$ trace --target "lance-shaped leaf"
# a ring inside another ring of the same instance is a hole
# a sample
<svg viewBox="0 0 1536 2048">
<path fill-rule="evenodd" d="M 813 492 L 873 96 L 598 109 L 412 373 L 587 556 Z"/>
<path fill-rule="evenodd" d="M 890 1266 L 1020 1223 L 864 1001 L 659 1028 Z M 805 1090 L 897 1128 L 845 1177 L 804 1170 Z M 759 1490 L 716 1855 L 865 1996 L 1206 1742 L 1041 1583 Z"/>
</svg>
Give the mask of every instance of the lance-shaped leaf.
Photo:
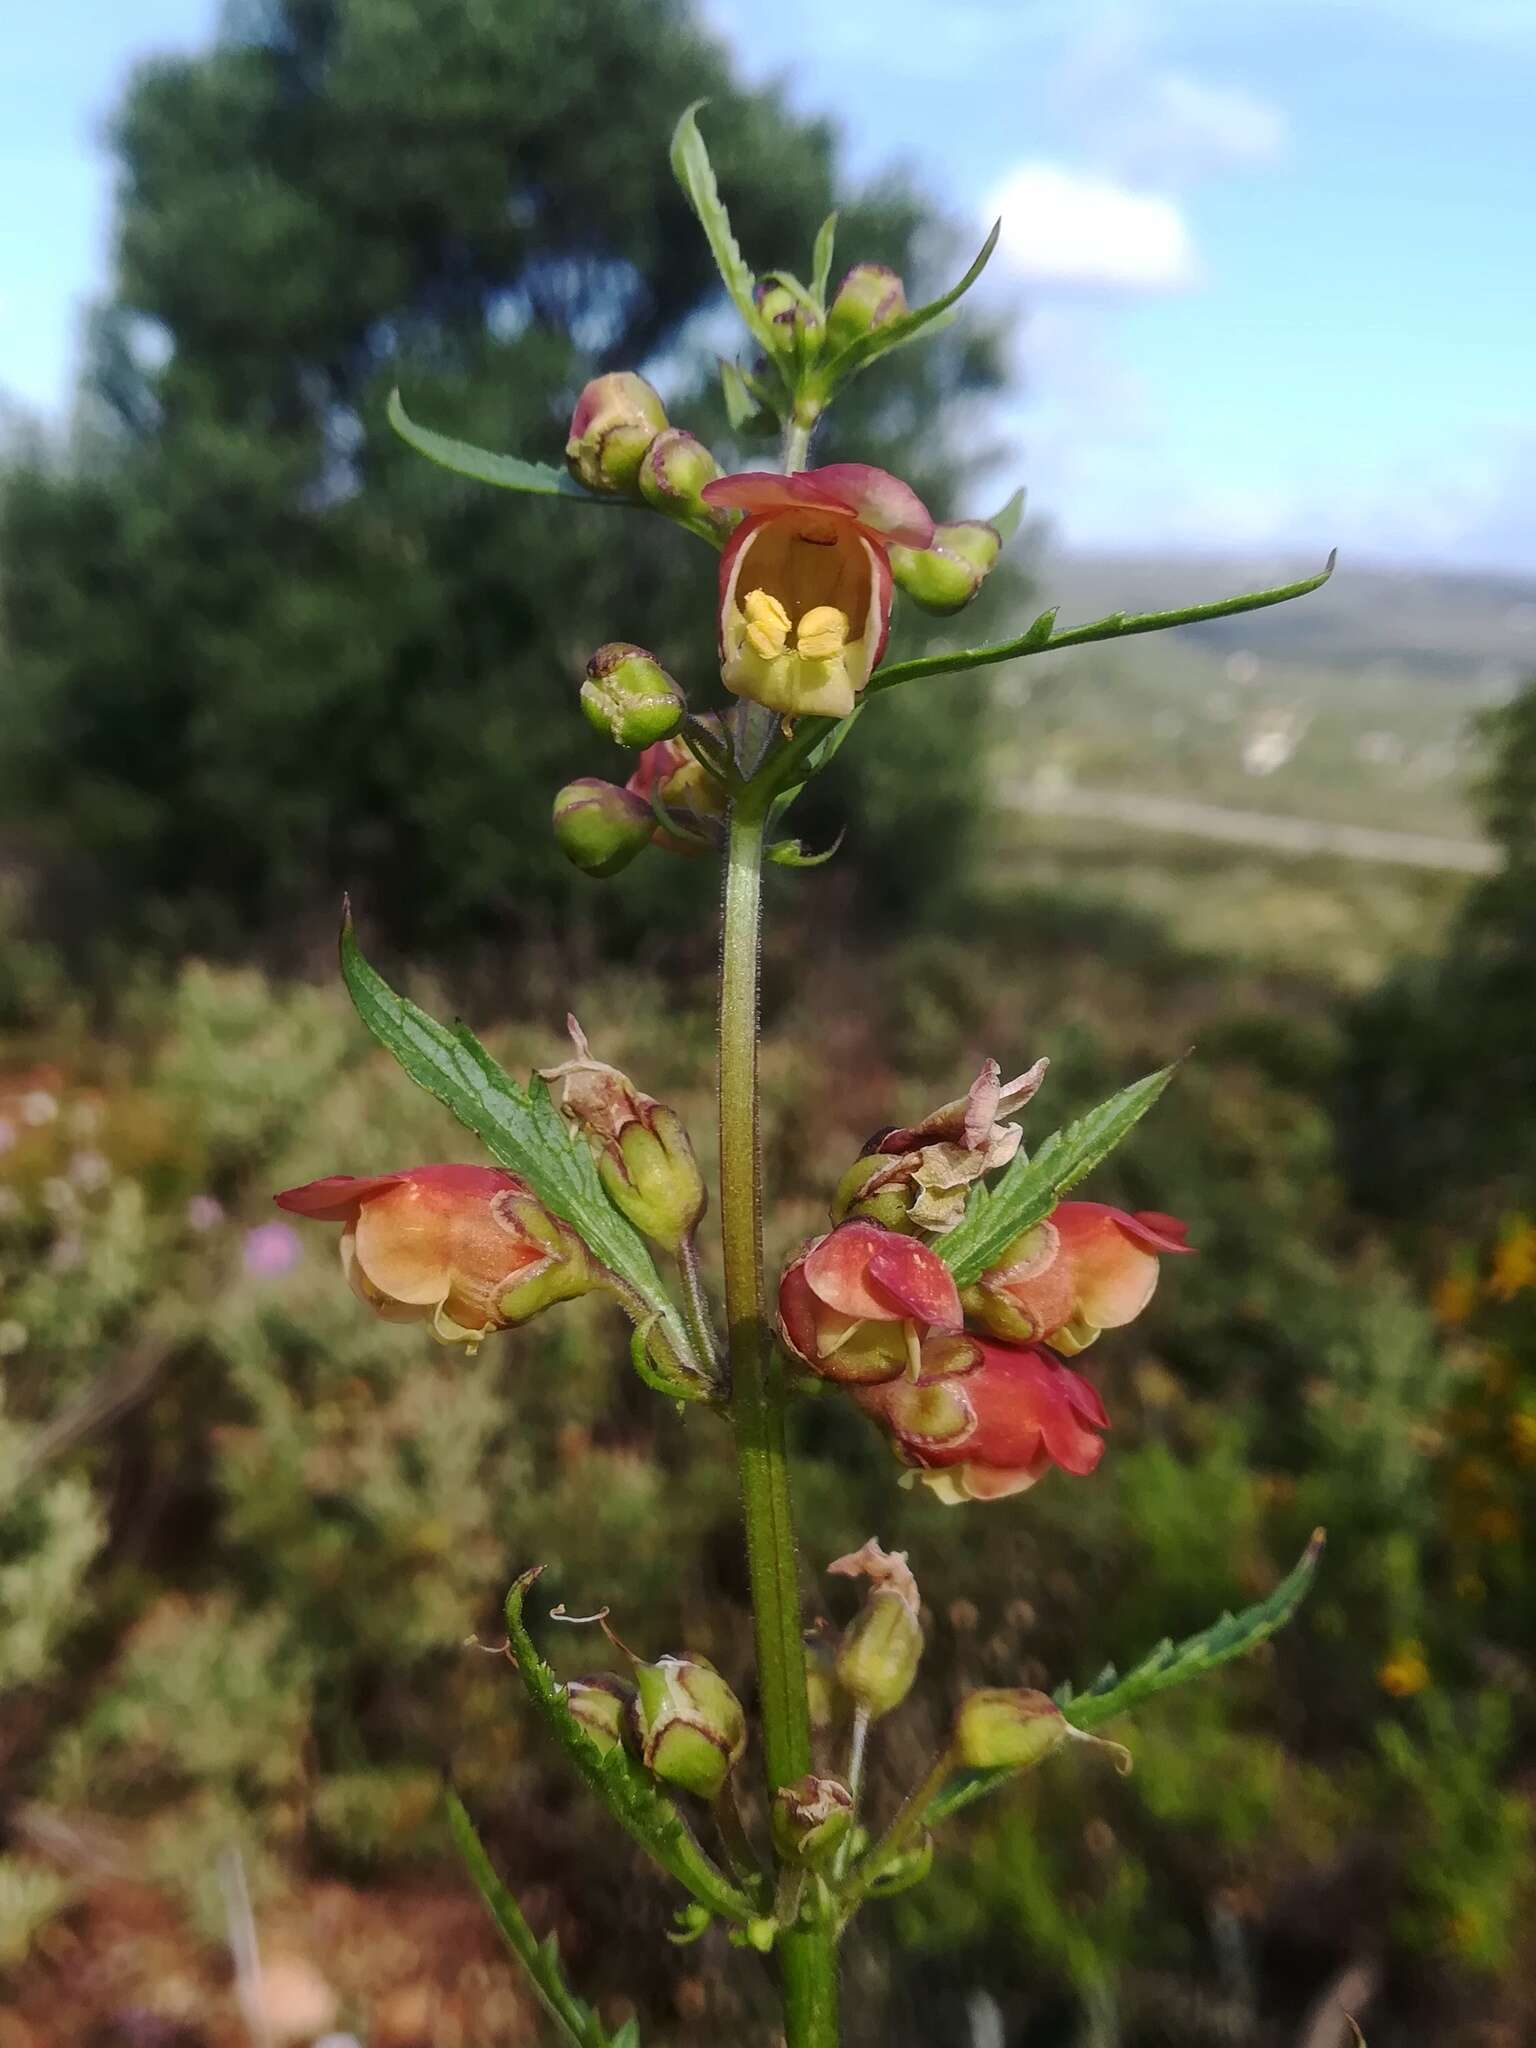
<svg viewBox="0 0 1536 2048">
<path fill-rule="evenodd" d="M 543 1569 L 539 1566 L 521 1575 L 508 1592 L 505 1610 L 508 1638 L 518 1672 L 539 1716 L 591 1788 L 615 1818 L 660 1867 L 684 1886 L 700 1904 L 721 1917 L 742 1924 L 755 1917 L 757 1908 L 715 1865 L 693 1836 L 679 1810 L 620 1744 L 601 1751 L 569 1710 L 559 1680 L 538 1653 L 522 1617 L 526 1594 Z"/>
<path fill-rule="evenodd" d="M 834 210 L 822 223 L 814 242 L 811 290 L 819 307 L 824 311 L 833 260 L 838 214 Z"/>
<path fill-rule="evenodd" d="M 1031 1156 L 1021 1150 L 991 1189 L 979 1188 L 973 1195 L 962 1222 L 933 1246 L 953 1271 L 957 1285 L 966 1286 L 994 1264 L 1018 1236 L 1048 1216 L 1059 1200 L 1114 1149 L 1159 1097 L 1177 1069 L 1176 1062 L 1136 1082 L 1042 1142 Z"/>
<path fill-rule="evenodd" d="M 527 1181 L 544 1205 L 572 1226 L 597 1258 L 628 1290 L 632 1306 L 662 1320 L 680 1358 L 693 1356 L 677 1310 L 662 1285 L 644 1240 L 605 1196 L 590 1150 L 560 1116 L 541 1078 L 521 1087 L 464 1025 L 450 1030 L 393 989 L 362 955 L 348 909 L 341 929 L 340 954 L 343 978 L 362 1021 L 414 1081 L 443 1104 L 484 1143 L 494 1159 Z"/>
<path fill-rule="evenodd" d="M 702 227 L 723 284 L 749 331 L 771 352 L 773 337 L 755 302 L 756 281 L 737 244 L 696 119 L 698 108 L 707 103 L 700 99 L 686 109 L 675 127 L 670 150 L 671 167 Z"/>
<path fill-rule="evenodd" d="M 919 657 L 877 670 L 868 687 L 871 694 L 923 677 L 964 671 L 1045 651 L 1151 632 L 1251 612 L 1305 596 L 1325 584 L 1333 573 L 1338 553 L 1334 549 L 1320 573 L 1292 583 L 1203 604 L 1155 613 L 1137 614 L 1116 613 L 1090 623 L 1056 632 L 1054 628 L 1058 607 L 1041 614 L 1023 633 L 1011 640 L 979 648 Z"/>
<path fill-rule="evenodd" d="M 1176 1645 L 1167 1638 L 1122 1678 L 1111 1665 L 1082 1695 L 1074 1695 L 1069 1684 L 1055 1695 L 1066 1719 L 1085 1734 L 1162 1692 L 1192 1681 L 1251 1651 L 1282 1628 L 1292 1618 L 1312 1583 L 1324 1543 L 1324 1531 L 1315 1531 L 1299 1561 L 1266 1598 L 1234 1614 L 1228 1613 L 1206 1629 Z M 927 1808 L 923 1819 L 930 1828 L 993 1791 L 1017 1774 L 1010 1769 L 958 1773 Z"/>
<path fill-rule="evenodd" d="M 880 356 L 946 324 L 952 308 L 979 278 L 997 246 L 1002 224 L 998 220 L 966 273 L 951 289 L 933 301 L 880 324 L 861 335 L 830 359 L 817 375 L 817 384 L 829 395 L 844 379 Z"/>
<path fill-rule="evenodd" d="M 1001 545 L 1006 546 L 1016 533 L 1021 522 L 1026 501 L 1026 491 L 1020 487 L 1012 495 L 1003 507 L 986 522 L 997 534 Z"/>
<path fill-rule="evenodd" d="M 770 435 L 777 430 L 780 416 L 777 404 L 763 381 L 745 372 L 734 362 L 721 357 L 719 365 L 723 396 L 729 423 L 734 433 L 752 436 Z"/>
<path fill-rule="evenodd" d="M 617 497 L 601 497 L 585 490 L 562 469 L 489 451 L 419 425 L 408 416 L 398 390 L 394 390 L 388 402 L 387 414 L 391 427 L 410 446 L 444 468 L 477 481 L 520 492 L 573 499 L 592 506 L 609 506 L 633 502 Z"/>
<path fill-rule="evenodd" d="M 621 2041 L 638 2045 L 638 2033 L 627 2032 L 610 2038 L 593 2009 L 572 1992 L 565 1980 L 556 1939 L 552 1933 L 541 1945 L 515 1900 L 494 1869 L 468 1813 L 451 1787 L 446 1793 L 447 1819 L 462 1857 L 498 1929 L 522 1965 L 543 2008 L 554 2023 L 561 2040 L 577 2048 L 620 2048 Z"/>
</svg>

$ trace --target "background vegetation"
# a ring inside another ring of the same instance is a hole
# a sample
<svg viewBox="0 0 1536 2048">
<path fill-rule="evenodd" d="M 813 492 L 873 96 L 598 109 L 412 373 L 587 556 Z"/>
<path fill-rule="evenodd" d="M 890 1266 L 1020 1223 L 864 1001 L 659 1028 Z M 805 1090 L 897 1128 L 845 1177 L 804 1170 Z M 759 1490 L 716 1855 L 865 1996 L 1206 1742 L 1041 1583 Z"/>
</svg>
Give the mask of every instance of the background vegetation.
<svg viewBox="0 0 1536 2048">
<path fill-rule="evenodd" d="M 362 1315 L 337 1282 L 332 1245 L 273 1220 L 270 1190 L 321 1173 L 466 1154 L 464 1138 L 364 1043 L 323 960 L 338 895 L 521 1067 L 548 1059 L 574 1002 L 599 1048 L 709 1130 L 709 878 L 658 854 L 606 892 L 569 878 L 549 848 L 547 801 L 568 773 L 612 770 L 571 703 L 589 644 L 621 632 L 651 644 L 707 696 L 710 559 L 678 534 L 472 491 L 392 444 L 379 409 L 398 378 L 423 419 L 547 457 L 589 372 L 640 360 L 729 458 L 712 391 L 712 281 L 664 167 L 674 113 L 702 93 L 741 238 L 758 260 L 795 259 L 836 200 L 845 251 L 942 273 L 951 237 L 917 194 L 842 190 L 830 133 L 739 87 L 683 6 L 587 0 L 492 11 L 457 0 L 290 0 L 236 10 L 216 51 L 142 72 L 120 112 L 119 265 L 67 443 L 15 446 L 0 477 L 0 756 L 8 933 L 0 960 L 0 1956 L 3 2048 L 221 2048 L 255 2029 L 230 1978 L 248 1890 L 264 1950 L 269 2032 L 299 2042 L 344 2025 L 372 2048 L 526 2043 L 533 2023 L 443 1843 L 436 1786 L 450 1767 L 531 1910 L 615 2018 L 634 1999 L 649 2043 L 766 2039 L 748 1959 L 659 1941 L 672 1902 L 610 1839 L 540 1746 L 492 1645 L 505 1582 L 534 1558 L 573 1608 L 611 1603 L 629 1640 L 749 1662 L 731 1475 L 708 1418 L 674 1418 L 624 1372 L 615 1326 L 582 1303 L 465 1362 Z M 1532 1494 L 1536 1479 L 1535 687 L 1510 694 L 1507 591 L 1466 591 L 1467 632 L 1431 647 L 1365 581 L 1345 606 L 1288 619 L 896 697 L 865 720 L 807 830 L 852 828 L 832 867 L 773 881 L 766 1048 L 773 1246 L 817 1228 L 830 1187 L 868 1132 L 955 1092 L 983 1057 L 1053 1056 L 1044 1127 L 1194 1043 L 1198 1054 L 1095 1194 L 1179 1212 L 1199 1247 L 1137 1326 L 1088 1355 L 1116 1424 L 1102 1477 L 958 1515 L 895 1489 L 884 1453 L 841 1404 L 807 1403 L 798 1420 L 808 1575 L 871 1532 L 910 1550 L 929 1602 L 930 1664 L 878 1796 L 916 1775 L 952 1693 L 970 1683 L 1077 1680 L 1266 1589 L 1321 1520 L 1332 1538 L 1320 1588 L 1272 1653 L 1141 1719 L 1129 1782 L 1074 1756 L 957 1828 L 932 1888 L 871 1913 L 848 1960 L 858 2043 L 1332 2044 L 1329 1998 L 1359 2009 L 1374 2047 L 1492 2048 L 1529 2039 Z M 1299 859 L 1018 805 L 1065 782 L 1471 838 L 1488 833 L 1487 873 Z M 992 338 L 964 327 L 872 374 L 833 451 L 889 462 L 945 508 L 997 374 Z M 1072 570 L 1076 610 L 1142 602 L 1141 565 Z M 1011 618 L 1028 599 L 1018 568 L 985 601 Z M 572 1671 L 598 1655 L 574 1633 L 551 1644 Z"/>
</svg>

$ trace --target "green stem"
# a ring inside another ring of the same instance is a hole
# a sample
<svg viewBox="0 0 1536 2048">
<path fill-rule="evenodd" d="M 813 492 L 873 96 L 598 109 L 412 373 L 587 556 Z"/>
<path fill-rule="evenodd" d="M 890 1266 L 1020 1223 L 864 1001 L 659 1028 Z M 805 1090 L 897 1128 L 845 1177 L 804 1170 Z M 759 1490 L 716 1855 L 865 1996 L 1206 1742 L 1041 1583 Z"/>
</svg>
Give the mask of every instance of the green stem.
<svg viewBox="0 0 1536 2048">
<path fill-rule="evenodd" d="M 757 1058 L 761 877 L 767 796 L 748 789 L 732 806 L 726 857 L 719 1011 L 720 1203 L 732 1391 L 730 1417 L 735 1437 L 754 1619 L 762 1738 L 768 1795 L 811 1770 L 811 1751 L 805 1664 L 785 1426 L 786 1391 L 767 1320 L 762 1254 Z M 836 1956 L 833 1939 L 823 1932 L 784 1935 L 778 1946 L 784 1999 L 786 2048 L 838 2048 Z"/>
</svg>

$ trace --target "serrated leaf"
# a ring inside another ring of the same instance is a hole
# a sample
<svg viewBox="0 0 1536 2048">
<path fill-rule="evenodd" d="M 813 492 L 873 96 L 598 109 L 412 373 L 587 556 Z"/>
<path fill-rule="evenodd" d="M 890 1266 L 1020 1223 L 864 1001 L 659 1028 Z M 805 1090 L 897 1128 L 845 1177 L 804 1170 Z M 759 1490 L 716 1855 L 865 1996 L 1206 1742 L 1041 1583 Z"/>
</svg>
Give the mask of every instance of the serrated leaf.
<svg viewBox="0 0 1536 2048">
<path fill-rule="evenodd" d="M 1027 492 L 1021 487 L 1015 491 L 1003 507 L 986 522 L 998 535 L 1001 545 L 1006 546 L 1016 533 L 1022 520 Z"/>
<path fill-rule="evenodd" d="M 598 1260 L 630 1288 L 653 1313 L 663 1319 L 685 1358 L 691 1355 L 674 1306 L 662 1286 L 645 1242 L 605 1196 L 590 1151 L 560 1118 L 541 1079 L 525 1090 L 506 1072 L 464 1024 L 450 1030 L 390 987 L 360 952 L 349 911 L 343 923 L 340 946 L 342 976 L 362 1021 L 414 1082 L 436 1098 L 481 1139 L 494 1159 L 527 1181 L 544 1205 L 575 1229 Z"/>
<path fill-rule="evenodd" d="M 1338 556 L 1334 549 L 1321 572 L 1295 582 L 1204 604 L 1161 612 L 1132 615 L 1117 613 L 1083 626 L 1053 631 L 1058 607 L 1041 614 L 1023 634 L 988 646 L 913 658 L 877 671 L 870 681 L 869 693 L 935 675 L 962 672 L 1043 651 L 1063 649 L 1107 639 L 1143 634 L 1255 611 L 1293 600 L 1315 591 L 1330 579 Z"/>
<path fill-rule="evenodd" d="M 731 228 L 728 213 L 721 199 L 709 155 L 697 125 L 696 113 L 706 102 L 699 99 L 685 110 L 674 130 L 670 151 L 671 167 L 703 229 L 717 269 L 728 294 L 750 332 L 770 351 L 774 340 L 755 303 L 755 276 L 744 260 Z"/>
<path fill-rule="evenodd" d="M 880 356 L 939 328 L 946 321 L 954 305 L 980 277 L 994 251 L 1001 231 L 1001 221 L 996 222 L 976 258 L 956 285 L 938 298 L 895 319 L 887 321 L 856 338 L 827 363 L 825 374 L 829 388 L 834 388 L 848 376 Z"/>
<path fill-rule="evenodd" d="M 1016 1237 L 1047 1217 L 1058 1201 L 1113 1150 L 1159 1097 L 1177 1069 L 1177 1062 L 1129 1086 L 1078 1120 L 1044 1140 L 1031 1156 L 1020 1152 L 991 1190 L 977 1191 L 960 1225 L 933 1245 L 963 1287 L 976 1279 L 999 1259 Z"/>
<path fill-rule="evenodd" d="M 1295 1566 L 1265 1599 L 1235 1614 L 1224 1614 L 1217 1623 L 1178 1644 L 1166 1638 L 1121 1679 L 1111 1664 L 1087 1691 L 1075 1695 L 1066 1683 L 1056 1693 L 1056 1702 L 1071 1725 L 1087 1733 L 1157 1694 L 1201 1676 L 1257 1647 L 1290 1621 L 1312 1583 L 1323 1546 L 1323 1531 L 1317 1530 Z M 925 1811 L 924 1824 L 932 1828 L 1018 1776 L 1015 1769 L 965 1771 L 952 1777 Z"/>
<path fill-rule="evenodd" d="M 509 1642 L 519 1676 L 540 1718 L 613 1816 L 656 1862 L 713 1913 L 742 1925 L 755 1915 L 755 1905 L 719 1870 L 695 1840 L 677 1807 L 620 1745 L 602 1752 L 566 1706 L 563 1689 L 535 1647 L 523 1619 L 523 1604 L 542 1567 L 523 1574 L 510 1589 L 504 1606 Z"/>
<path fill-rule="evenodd" d="M 827 300 L 827 291 L 834 254 L 838 214 L 835 210 L 827 216 L 817 233 L 813 249 L 812 279 L 811 290 L 819 307 L 824 311 Z"/>
<path fill-rule="evenodd" d="M 485 483 L 520 492 L 573 499 L 589 505 L 610 506 L 632 502 L 617 497 L 607 498 L 586 491 L 562 470 L 509 455 L 494 453 L 419 425 L 407 415 L 398 390 L 391 392 L 386 415 L 395 432 L 414 449 L 448 470 Z"/>
<path fill-rule="evenodd" d="M 497 1927 L 523 1967 L 544 2010 L 554 2022 L 563 2040 L 577 2048 L 620 2048 L 623 2034 L 610 2040 L 591 2007 L 573 1993 L 565 1981 L 553 1932 L 539 1943 L 513 1896 L 495 1871 L 469 1815 L 455 1791 L 446 1791 L 447 1818 L 461 1855 Z"/>
</svg>

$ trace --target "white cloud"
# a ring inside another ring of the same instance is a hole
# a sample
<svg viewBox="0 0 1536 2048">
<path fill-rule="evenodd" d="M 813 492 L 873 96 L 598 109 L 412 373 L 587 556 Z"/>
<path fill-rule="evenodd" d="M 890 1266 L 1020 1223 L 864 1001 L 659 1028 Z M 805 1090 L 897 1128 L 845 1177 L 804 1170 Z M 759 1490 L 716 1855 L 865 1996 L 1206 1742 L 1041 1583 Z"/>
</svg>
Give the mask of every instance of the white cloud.
<svg viewBox="0 0 1536 2048">
<path fill-rule="evenodd" d="M 1107 139 L 1117 162 L 1126 168 L 1185 178 L 1223 169 L 1259 167 L 1274 162 L 1282 153 L 1289 128 L 1283 112 L 1241 86 L 1209 82 L 1182 70 L 1166 70 L 1155 73 L 1121 111 Z"/>
<path fill-rule="evenodd" d="M 1030 284 L 1142 292 L 1185 290 L 1197 281 L 1199 272 L 1189 228 L 1177 203 L 1162 193 L 1134 189 L 1109 177 L 1042 159 L 1019 163 L 993 192 L 985 210 L 1004 221 L 1000 251 L 1014 274 Z"/>
</svg>

